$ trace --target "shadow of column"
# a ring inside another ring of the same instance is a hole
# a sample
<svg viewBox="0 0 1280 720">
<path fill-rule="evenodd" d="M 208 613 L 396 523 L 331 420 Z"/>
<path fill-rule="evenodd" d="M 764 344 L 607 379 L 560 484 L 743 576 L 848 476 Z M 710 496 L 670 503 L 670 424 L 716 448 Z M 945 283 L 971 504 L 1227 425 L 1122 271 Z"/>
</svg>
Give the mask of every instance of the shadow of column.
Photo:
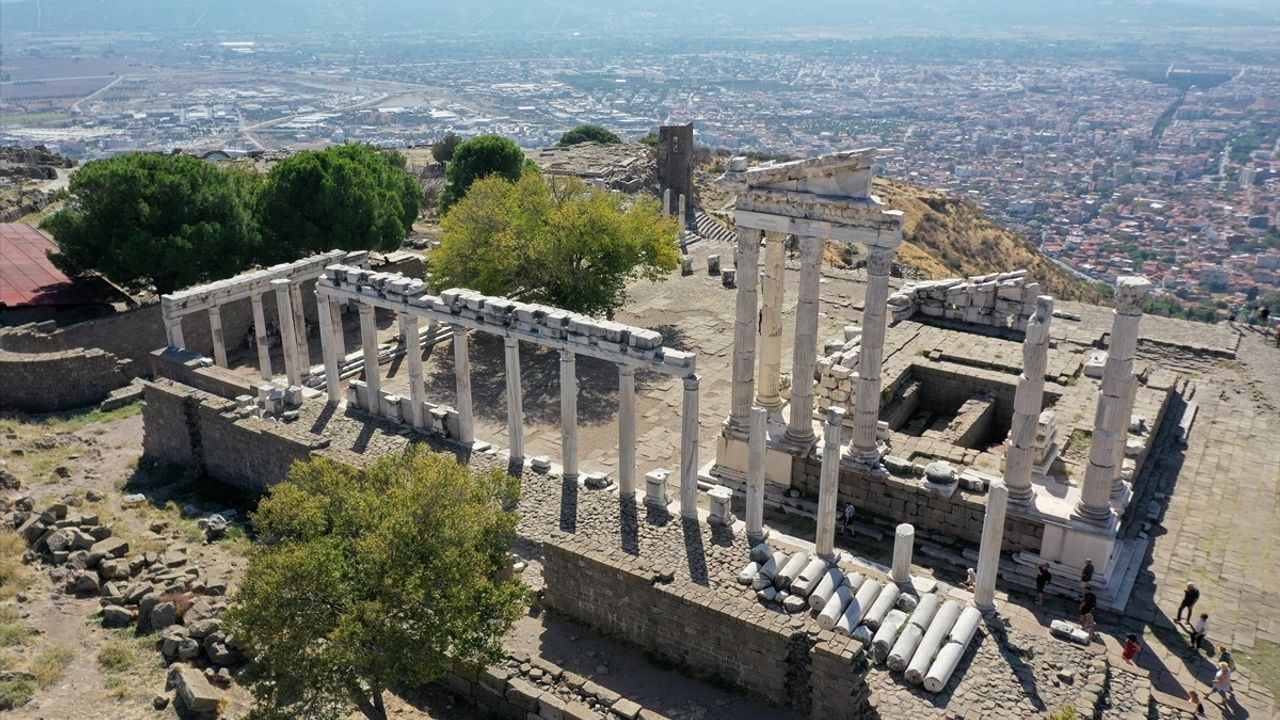
<svg viewBox="0 0 1280 720">
<path fill-rule="evenodd" d="M 576 533 L 578 496 L 579 490 L 576 479 L 564 478 L 561 484 L 560 518 L 559 529 L 568 533 Z"/>
<path fill-rule="evenodd" d="M 636 504 L 633 498 L 619 497 L 619 526 L 621 546 L 623 551 L 631 555 L 640 555 L 639 540 L 638 514 Z"/>
<path fill-rule="evenodd" d="M 701 522 L 696 519 L 681 517 L 688 566 L 691 580 L 696 584 L 709 587 L 709 577 L 706 563 L 705 548 L 701 530 Z"/>
</svg>

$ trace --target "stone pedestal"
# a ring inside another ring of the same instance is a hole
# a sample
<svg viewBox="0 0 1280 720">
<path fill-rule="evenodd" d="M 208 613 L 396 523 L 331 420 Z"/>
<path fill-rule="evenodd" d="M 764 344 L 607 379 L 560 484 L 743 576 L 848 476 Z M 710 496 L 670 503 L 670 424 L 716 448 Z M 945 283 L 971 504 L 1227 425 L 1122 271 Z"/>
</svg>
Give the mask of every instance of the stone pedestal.
<svg viewBox="0 0 1280 720">
<path fill-rule="evenodd" d="M 862 334 L 858 356 L 858 381 L 854 407 L 853 432 L 849 448 L 849 457 L 856 464 L 872 467 L 879 466 L 882 453 L 877 431 L 880 407 L 881 371 L 887 312 L 888 285 L 895 247 L 870 247 L 867 262 L 868 277 L 864 305 Z"/>
<path fill-rule="evenodd" d="M 801 447 L 811 444 L 815 438 L 813 430 L 813 410 L 814 404 L 813 387 L 816 362 L 818 319 L 820 297 L 821 255 L 823 240 L 817 237 L 800 237 L 801 267 L 793 352 L 792 389 L 789 422 L 785 437 L 788 443 Z"/>
<path fill-rule="evenodd" d="M 766 234 L 762 288 L 762 301 L 759 318 L 760 349 L 756 404 L 768 410 L 777 410 L 784 404 L 780 392 L 782 340 L 783 329 L 782 314 L 784 295 L 785 261 L 783 236 L 776 234 Z"/>
<path fill-rule="evenodd" d="M 523 417 L 524 418 L 520 364 L 519 342 L 516 337 L 508 335 L 504 339 L 506 394 L 508 410 L 508 439 L 510 460 L 514 463 L 522 463 L 524 458 Z"/>
<path fill-rule="evenodd" d="M 667 491 L 667 485 L 670 473 L 667 469 L 656 469 L 646 473 L 645 478 L 646 485 L 644 502 L 646 506 L 665 510 L 671 500 Z"/>
<path fill-rule="evenodd" d="M 699 408 L 699 392 L 700 378 L 697 374 L 684 377 L 682 420 L 680 485 L 681 513 L 684 518 L 697 519 Z"/>
<path fill-rule="evenodd" d="M 845 412 L 839 408 L 828 408 L 824 431 L 823 455 L 821 461 L 819 499 L 816 522 L 815 553 L 823 559 L 830 560 L 834 558 L 834 528 L 837 511 L 836 507 L 838 498 L 841 431 Z"/>
<path fill-rule="evenodd" d="M 1121 417 L 1130 391 L 1129 385 L 1135 381 L 1132 370 L 1143 305 L 1152 285 L 1144 277 L 1126 276 L 1117 281 L 1113 326 L 1099 394 L 1087 468 L 1080 501 L 1076 509 L 1077 517 L 1098 525 L 1107 524 L 1112 516 L 1111 499 L 1121 469 L 1116 463 L 1117 455 L 1116 444 L 1123 445 L 1127 437 L 1129 417 Z"/>
<path fill-rule="evenodd" d="M 982 533 L 977 570 L 977 577 L 973 600 L 975 607 L 984 613 L 995 611 L 994 592 L 1006 516 L 1008 493 L 1003 481 L 998 480 L 992 482 L 988 489 L 987 504 Z"/>
<path fill-rule="evenodd" d="M 765 490 L 765 463 L 767 436 L 767 410 L 756 406 L 752 411 L 748 445 L 746 500 L 746 531 L 748 538 L 755 542 L 763 538 L 763 514 Z"/>
<path fill-rule="evenodd" d="M 730 413 L 725 429 L 725 433 L 738 437 L 745 437 L 749 428 L 752 401 L 755 387 L 754 381 L 756 340 L 758 321 L 758 305 L 757 288 L 759 275 L 758 266 L 761 231 L 748 228 L 739 228 L 738 235 L 736 266 L 739 272 L 734 333 L 734 350 L 732 364 L 732 389 Z"/>
<path fill-rule="evenodd" d="M 1048 357 L 1049 332 L 1053 309 L 1053 299 L 1047 296 L 1038 296 L 1036 303 L 1036 311 L 1028 318 L 1023 348 L 1023 372 L 1020 377 L 1015 395 L 1014 410 L 1006 450 L 1004 481 L 1007 487 L 1010 501 L 1019 505 L 1029 504 L 1033 497 L 1032 473 L 1036 452 L 1037 432 L 1043 399 L 1044 379 Z"/>
<path fill-rule="evenodd" d="M 577 384 L 576 373 L 576 355 L 570 350 L 560 350 L 560 393 L 563 477 L 567 480 L 576 480 L 578 472 Z"/>
<path fill-rule="evenodd" d="M 635 368 L 628 365 L 619 365 L 619 417 L 618 421 L 619 443 L 619 465 L 618 470 L 619 494 L 624 497 L 631 497 L 635 495 L 636 469 L 636 419 L 635 390 Z"/>
<path fill-rule="evenodd" d="M 892 558 L 891 580 L 899 586 L 911 583 L 910 567 L 913 553 L 914 539 L 914 527 L 908 523 L 901 523 L 895 529 L 895 539 Z"/>
</svg>

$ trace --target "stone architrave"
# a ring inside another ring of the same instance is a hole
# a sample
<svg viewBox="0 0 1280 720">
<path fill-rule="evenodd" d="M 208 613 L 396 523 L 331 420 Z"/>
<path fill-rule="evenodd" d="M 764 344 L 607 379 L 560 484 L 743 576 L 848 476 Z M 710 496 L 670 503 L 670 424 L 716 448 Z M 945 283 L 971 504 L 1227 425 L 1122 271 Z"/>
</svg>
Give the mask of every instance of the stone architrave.
<svg viewBox="0 0 1280 720">
<path fill-rule="evenodd" d="M 460 325 L 454 325 L 452 331 L 455 372 L 455 399 L 458 418 L 458 442 L 468 446 L 474 444 L 474 421 L 472 400 L 471 371 L 469 356 L 469 342 L 466 328 Z"/>
<path fill-rule="evenodd" d="M 217 366 L 225 368 L 228 366 L 225 343 L 221 319 L 220 307 L 215 305 L 208 308 L 208 313 L 213 349 L 214 362 Z"/>
<path fill-rule="evenodd" d="M 1002 480 L 997 479 L 992 481 L 988 489 L 986 513 L 985 513 L 980 545 L 976 584 L 973 598 L 974 606 L 984 613 L 995 610 L 994 595 L 996 577 L 999 567 L 999 559 L 1004 530 L 1008 496 L 1007 488 Z"/>
<path fill-rule="evenodd" d="M 619 442 L 619 461 L 618 472 L 619 494 L 623 497 L 634 497 L 636 481 L 636 418 L 635 395 L 635 368 L 628 365 L 619 365 L 619 418 L 618 422 Z"/>
<path fill-rule="evenodd" d="M 886 324 L 888 291 L 893 255 L 897 249 L 893 247 L 870 247 L 866 265 L 868 276 L 864 302 L 862 338 L 859 346 L 858 379 L 854 408 L 853 433 L 849 448 L 849 455 L 856 463 L 871 467 L 879 466 L 882 453 L 878 437 L 878 422 L 880 409 L 881 371 Z"/>
<path fill-rule="evenodd" d="M 759 406 L 752 409 L 750 430 L 748 434 L 748 448 L 745 526 L 748 538 L 754 542 L 763 539 L 763 514 L 766 476 L 765 469 L 767 442 L 767 410 Z"/>
<path fill-rule="evenodd" d="M 300 364 L 297 355 L 298 349 L 295 342 L 289 342 L 289 339 L 295 337 L 295 329 L 290 288 L 292 281 L 281 278 L 270 281 L 276 295 L 287 381 L 289 386 L 300 386 L 301 382 Z"/>
<path fill-rule="evenodd" d="M 845 413 L 843 409 L 832 407 L 827 412 L 823 437 L 824 441 L 820 475 L 819 499 L 816 522 L 815 553 L 826 561 L 834 558 L 834 530 L 837 508 L 839 478 L 841 430 Z"/>
<path fill-rule="evenodd" d="M 408 359 L 409 379 L 409 391 L 411 408 L 410 419 L 415 428 L 423 429 L 426 424 L 424 403 L 425 399 L 424 374 L 418 317 L 408 313 L 398 313 L 398 319 L 402 342 Z M 324 322 L 322 315 L 321 326 Z"/>
<path fill-rule="evenodd" d="M 576 376 L 576 355 L 570 350 L 560 350 L 560 392 L 563 478 L 567 480 L 576 480 L 578 475 L 577 381 Z"/>
<path fill-rule="evenodd" d="M 1035 451 L 1036 432 L 1043 403 L 1044 381 L 1048 359 L 1049 335 L 1054 303 L 1051 297 L 1042 295 L 1036 298 L 1036 311 L 1028 318 L 1023 346 L 1023 371 L 1019 379 L 1015 395 L 1013 416 L 1006 451 L 1004 481 L 1007 487 L 1010 502 L 1019 505 L 1027 505 L 1033 498 L 1032 475 Z"/>
<path fill-rule="evenodd" d="M 818 320 L 820 298 L 821 256 L 823 240 L 817 236 L 800 237 L 801 269 L 798 288 L 799 294 L 796 315 L 790 414 L 785 436 L 787 441 L 798 446 L 806 446 L 815 439 L 813 428 L 813 409 L 814 405 L 813 378 L 816 365 Z"/>
<path fill-rule="evenodd" d="M 252 310 L 254 321 L 254 330 L 261 377 L 265 380 L 270 381 L 273 375 L 268 336 L 267 337 L 265 314 L 263 304 L 263 297 L 261 293 L 254 293 L 251 297 Z"/>
<path fill-rule="evenodd" d="M 738 228 L 736 265 L 738 278 L 731 387 L 732 391 L 730 413 L 725 429 L 727 435 L 738 438 L 746 437 L 749 427 L 754 388 L 756 341 L 759 314 L 757 290 L 759 275 L 759 253 L 762 231 L 749 228 Z"/>
<path fill-rule="evenodd" d="M 519 341 L 515 336 L 507 335 L 504 340 L 506 395 L 508 410 L 508 434 L 509 458 L 514 463 L 523 463 L 524 455 L 523 423 L 524 417 L 520 364 Z"/>
<path fill-rule="evenodd" d="M 700 376 L 693 374 L 685 377 L 683 383 L 683 391 L 680 481 L 681 515 L 686 518 L 697 519 L 699 408 L 699 394 Z"/>
<path fill-rule="evenodd" d="M 759 324 L 760 341 L 756 404 L 768 410 L 776 410 L 783 405 L 780 389 L 782 342 L 783 329 L 782 316 L 784 297 L 785 257 L 783 236 L 776 233 L 766 233 Z"/>
<path fill-rule="evenodd" d="M 340 309 L 337 302 L 330 299 L 327 295 L 317 293 L 317 303 L 319 319 L 321 345 L 324 362 L 327 399 L 329 404 L 336 405 L 341 402 L 341 391 L 340 364 L 345 354 L 345 342 L 341 322 Z M 260 302 L 255 302 L 255 310 L 260 309 Z M 253 299 L 258 300 L 256 294 Z"/>
<path fill-rule="evenodd" d="M 1142 276 L 1124 276 L 1117 280 L 1112 331 L 1098 399 L 1087 467 L 1080 500 L 1076 509 L 1076 516 L 1095 524 L 1109 525 L 1114 516 L 1110 502 L 1113 492 L 1113 484 L 1121 472 L 1116 465 L 1116 444 L 1126 442 L 1129 417 L 1120 417 L 1125 406 L 1130 384 L 1136 381 L 1132 371 L 1142 312 L 1142 306 L 1153 284 Z"/>
<path fill-rule="evenodd" d="M 359 313 L 363 361 L 364 365 L 364 380 L 368 395 L 368 404 L 367 411 L 377 413 L 380 409 L 380 403 L 381 381 L 378 360 L 378 341 L 375 309 L 372 305 L 362 302 L 359 306 Z M 296 344 L 291 344 L 286 341 L 281 343 L 287 348 L 292 347 L 296 353 Z M 283 338 L 292 337 L 288 333 Z"/>
</svg>

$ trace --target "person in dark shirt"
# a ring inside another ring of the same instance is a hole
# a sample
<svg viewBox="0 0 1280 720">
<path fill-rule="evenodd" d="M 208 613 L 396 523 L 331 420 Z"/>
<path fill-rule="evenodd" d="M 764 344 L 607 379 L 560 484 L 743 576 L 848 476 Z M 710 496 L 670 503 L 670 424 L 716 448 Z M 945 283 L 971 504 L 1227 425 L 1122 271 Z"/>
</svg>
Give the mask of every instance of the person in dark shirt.
<svg viewBox="0 0 1280 720">
<path fill-rule="evenodd" d="M 1193 583 L 1188 583 L 1187 587 L 1184 593 L 1184 597 L 1176 615 L 1176 621 L 1181 622 L 1184 609 L 1187 614 L 1187 620 L 1189 623 L 1193 615 L 1193 609 L 1200 596 L 1198 588 Z"/>
<path fill-rule="evenodd" d="M 1085 589 L 1079 605 L 1080 620 L 1082 628 L 1092 633 L 1095 624 L 1093 616 L 1093 612 L 1096 607 L 1096 596 L 1091 589 Z"/>
<path fill-rule="evenodd" d="M 1088 587 L 1094 574 L 1095 569 L 1091 559 L 1087 559 L 1081 573 L 1080 580 L 1083 587 Z"/>
<path fill-rule="evenodd" d="M 1045 588 L 1052 578 L 1048 564 L 1042 564 L 1038 566 L 1038 573 L 1036 577 L 1037 603 L 1042 605 L 1044 600 L 1044 592 Z"/>
</svg>

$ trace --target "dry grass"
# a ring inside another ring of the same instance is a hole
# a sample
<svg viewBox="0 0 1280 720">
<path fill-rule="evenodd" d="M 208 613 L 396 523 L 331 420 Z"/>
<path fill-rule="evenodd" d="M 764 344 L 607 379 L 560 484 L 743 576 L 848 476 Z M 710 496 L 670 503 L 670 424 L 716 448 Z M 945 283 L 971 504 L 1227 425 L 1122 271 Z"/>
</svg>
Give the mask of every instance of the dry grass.
<svg viewBox="0 0 1280 720">
<path fill-rule="evenodd" d="M 75 654 L 68 648 L 59 646 L 45 649 L 35 656 L 29 664 L 29 671 L 35 678 L 36 684 L 42 689 L 48 688 L 62 678 L 65 674 L 67 665 L 73 660 Z"/>
<path fill-rule="evenodd" d="M 21 559 L 26 550 L 26 545 L 22 537 L 12 530 L 0 530 L 0 600 L 8 599 L 30 586 L 31 576 Z"/>
<path fill-rule="evenodd" d="M 0 607 L 0 648 L 7 647 L 13 647 L 26 644 L 32 636 L 31 630 L 22 620 L 13 607 Z"/>
<path fill-rule="evenodd" d="M 136 665 L 138 660 L 138 650 L 135 644 L 123 639 L 113 638 L 103 643 L 97 652 L 97 662 L 104 670 L 110 673 L 123 673 Z"/>
</svg>

